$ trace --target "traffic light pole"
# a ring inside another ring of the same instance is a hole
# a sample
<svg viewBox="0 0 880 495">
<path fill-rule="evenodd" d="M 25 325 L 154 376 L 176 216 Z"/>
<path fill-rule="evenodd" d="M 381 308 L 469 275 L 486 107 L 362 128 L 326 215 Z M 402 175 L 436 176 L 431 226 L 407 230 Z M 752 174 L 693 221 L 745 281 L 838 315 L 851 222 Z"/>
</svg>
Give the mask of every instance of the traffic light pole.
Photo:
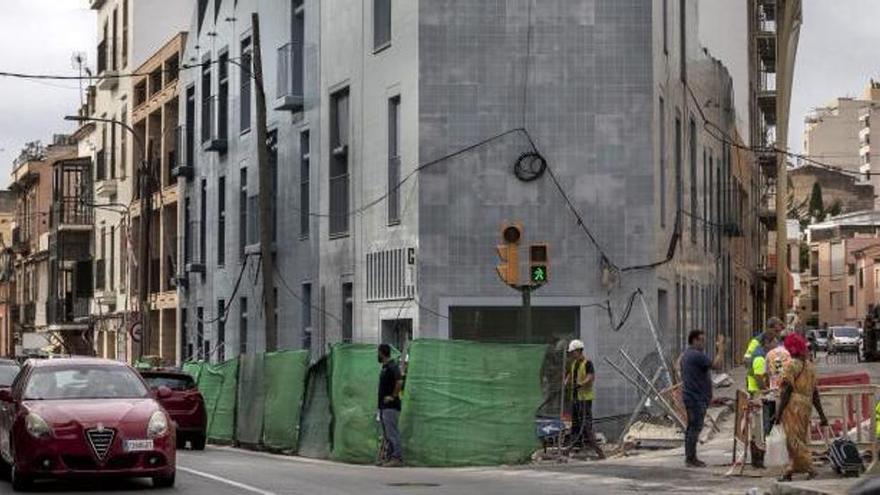
<svg viewBox="0 0 880 495">
<path fill-rule="evenodd" d="M 521 320 L 522 331 L 524 335 L 524 342 L 529 343 L 532 335 L 532 317 L 531 294 L 533 287 L 525 285 L 519 288 L 522 295 L 522 308 L 523 316 Z"/>
</svg>

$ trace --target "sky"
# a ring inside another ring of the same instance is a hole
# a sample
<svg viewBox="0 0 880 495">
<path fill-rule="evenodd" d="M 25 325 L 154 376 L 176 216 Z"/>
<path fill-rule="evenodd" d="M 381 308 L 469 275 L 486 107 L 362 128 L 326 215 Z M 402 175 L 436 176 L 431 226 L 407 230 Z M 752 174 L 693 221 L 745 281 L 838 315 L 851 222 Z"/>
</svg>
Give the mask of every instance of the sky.
<svg viewBox="0 0 880 495">
<path fill-rule="evenodd" d="M 75 75 L 79 72 L 72 67 L 73 52 L 84 52 L 90 64 L 94 65 L 96 41 L 96 26 L 95 15 L 88 7 L 88 0 L 0 0 L 0 47 L 0 71 Z M 47 144 L 54 133 L 70 133 L 73 129 L 72 123 L 63 120 L 64 115 L 75 113 L 80 103 L 79 83 L 75 81 L 30 82 L 25 80 L 0 77 L 0 187 L 7 187 L 13 161 L 26 141 L 41 140 Z"/>
<path fill-rule="evenodd" d="M 820 106 L 839 96 L 860 96 L 871 77 L 880 81 L 880 0 L 803 0 L 803 22 L 795 65 L 792 99 L 790 109 L 789 148 L 797 153 L 803 151 L 803 139 L 804 117 L 811 109 Z"/>
<path fill-rule="evenodd" d="M 880 79 L 880 0 L 803 0 L 803 23 L 796 61 L 790 114 L 789 147 L 796 152 L 802 151 L 803 118 L 812 109 L 838 96 L 858 96 L 870 78 Z M 0 0 L 0 46 L 7 47 L 0 51 L 0 70 L 31 73 L 76 74 L 71 59 L 75 52 L 85 53 L 90 65 L 94 65 L 96 34 L 94 14 L 88 7 L 88 0 Z M 80 93 L 76 81 L 35 82 L 0 77 L 0 188 L 7 185 L 12 162 L 25 142 L 38 139 L 49 143 L 53 134 L 73 131 L 71 123 L 62 120 L 63 115 L 75 112 L 79 105 Z"/>
</svg>

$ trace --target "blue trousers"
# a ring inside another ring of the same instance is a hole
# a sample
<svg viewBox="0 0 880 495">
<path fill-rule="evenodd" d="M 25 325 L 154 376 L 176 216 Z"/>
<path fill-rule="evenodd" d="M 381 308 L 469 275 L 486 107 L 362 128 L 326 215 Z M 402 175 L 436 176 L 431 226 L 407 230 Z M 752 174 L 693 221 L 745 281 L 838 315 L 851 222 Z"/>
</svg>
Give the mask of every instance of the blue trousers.
<svg viewBox="0 0 880 495">
<path fill-rule="evenodd" d="M 685 450 L 686 460 L 692 461 L 697 459 L 696 453 L 696 449 L 700 434 L 703 428 L 705 415 L 708 407 L 707 403 L 700 401 L 685 400 L 684 402 L 687 412 L 687 426 L 685 434 Z"/>
</svg>

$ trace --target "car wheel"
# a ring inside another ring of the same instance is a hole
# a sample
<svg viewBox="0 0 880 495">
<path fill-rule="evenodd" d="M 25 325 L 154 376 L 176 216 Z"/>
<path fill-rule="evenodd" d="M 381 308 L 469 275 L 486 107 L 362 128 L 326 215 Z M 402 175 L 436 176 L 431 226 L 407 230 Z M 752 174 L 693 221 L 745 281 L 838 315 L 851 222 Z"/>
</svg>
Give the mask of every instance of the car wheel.
<svg viewBox="0 0 880 495">
<path fill-rule="evenodd" d="M 165 476 L 157 476 L 152 478 L 153 487 L 158 489 L 167 488 L 172 488 L 175 483 L 175 472 L 173 472 L 169 475 Z"/>
<path fill-rule="evenodd" d="M 25 492 L 30 490 L 32 486 L 33 480 L 25 475 L 20 474 L 18 470 L 13 465 L 10 470 L 10 475 L 11 483 L 13 491 L 20 492 Z"/>
<path fill-rule="evenodd" d="M 192 437 L 190 441 L 192 449 L 200 451 L 205 449 L 206 441 L 206 437 L 204 433 L 200 433 L 202 434 L 197 434 Z"/>
</svg>

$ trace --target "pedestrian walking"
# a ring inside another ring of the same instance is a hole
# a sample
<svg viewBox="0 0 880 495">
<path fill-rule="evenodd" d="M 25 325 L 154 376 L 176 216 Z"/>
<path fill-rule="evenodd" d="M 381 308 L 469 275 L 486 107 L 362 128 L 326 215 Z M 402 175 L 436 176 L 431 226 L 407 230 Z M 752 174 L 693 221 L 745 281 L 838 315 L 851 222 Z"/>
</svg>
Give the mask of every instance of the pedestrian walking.
<svg viewBox="0 0 880 495">
<path fill-rule="evenodd" d="M 572 431 L 569 449 L 590 447 L 594 450 L 599 459 L 604 459 L 605 455 L 596 439 L 592 423 L 592 408 L 594 397 L 595 370 L 592 362 L 585 357 L 583 341 L 575 339 L 570 342 L 568 349 L 571 361 L 565 376 L 564 382 L 572 409 Z"/>
<path fill-rule="evenodd" d="M 397 467 L 402 465 L 402 451 L 398 424 L 401 408 L 400 394 L 402 386 L 401 372 L 397 363 L 391 356 L 391 347 L 387 344 L 381 344 L 378 349 L 378 360 L 382 365 L 379 378 L 378 395 L 378 407 L 383 433 L 383 440 L 388 447 L 385 459 L 380 459 L 385 467 Z"/>
<path fill-rule="evenodd" d="M 684 402 L 687 412 L 687 426 L 685 438 L 685 461 L 687 466 L 694 467 L 705 467 L 705 463 L 698 459 L 696 449 L 708 406 L 712 398 L 712 390 L 711 369 L 719 370 L 723 367 L 724 345 L 724 336 L 719 334 L 716 338 L 715 358 L 711 360 L 705 352 L 705 332 L 701 330 L 692 330 L 688 336 L 688 347 L 683 354 L 681 360 L 681 368 L 683 388 L 682 393 Z"/>
<path fill-rule="evenodd" d="M 798 335 L 791 335 L 786 338 L 784 343 L 792 358 L 783 373 L 780 401 L 774 423 L 782 425 L 786 435 L 786 444 L 790 461 L 778 481 L 791 481 L 794 473 L 806 473 L 809 479 L 815 478 L 816 473 L 812 465 L 811 453 L 807 443 L 810 429 L 810 419 L 813 406 L 819 414 L 822 427 L 828 426 L 828 422 L 823 410 L 818 391 L 816 373 L 814 365 L 807 357 L 808 352 L 805 340 Z"/>
<path fill-rule="evenodd" d="M 775 402 L 772 406 L 766 395 L 770 388 L 770 378 L 767 355 L 776 347 L 776 339 L 770 332 L 765 332 L 762 336 L 760 347 L 754 351 L 751 366 L 747 375 L 747 389 L 756 410 L 760 408 L 761 414 L 752 415 L 752 422 L 750 448 L 753 468 L 764 469 L 764 462 L 765 444 L 764 439 L 772 426 L 771 415 L 775 407 Z"/>
</svg>

